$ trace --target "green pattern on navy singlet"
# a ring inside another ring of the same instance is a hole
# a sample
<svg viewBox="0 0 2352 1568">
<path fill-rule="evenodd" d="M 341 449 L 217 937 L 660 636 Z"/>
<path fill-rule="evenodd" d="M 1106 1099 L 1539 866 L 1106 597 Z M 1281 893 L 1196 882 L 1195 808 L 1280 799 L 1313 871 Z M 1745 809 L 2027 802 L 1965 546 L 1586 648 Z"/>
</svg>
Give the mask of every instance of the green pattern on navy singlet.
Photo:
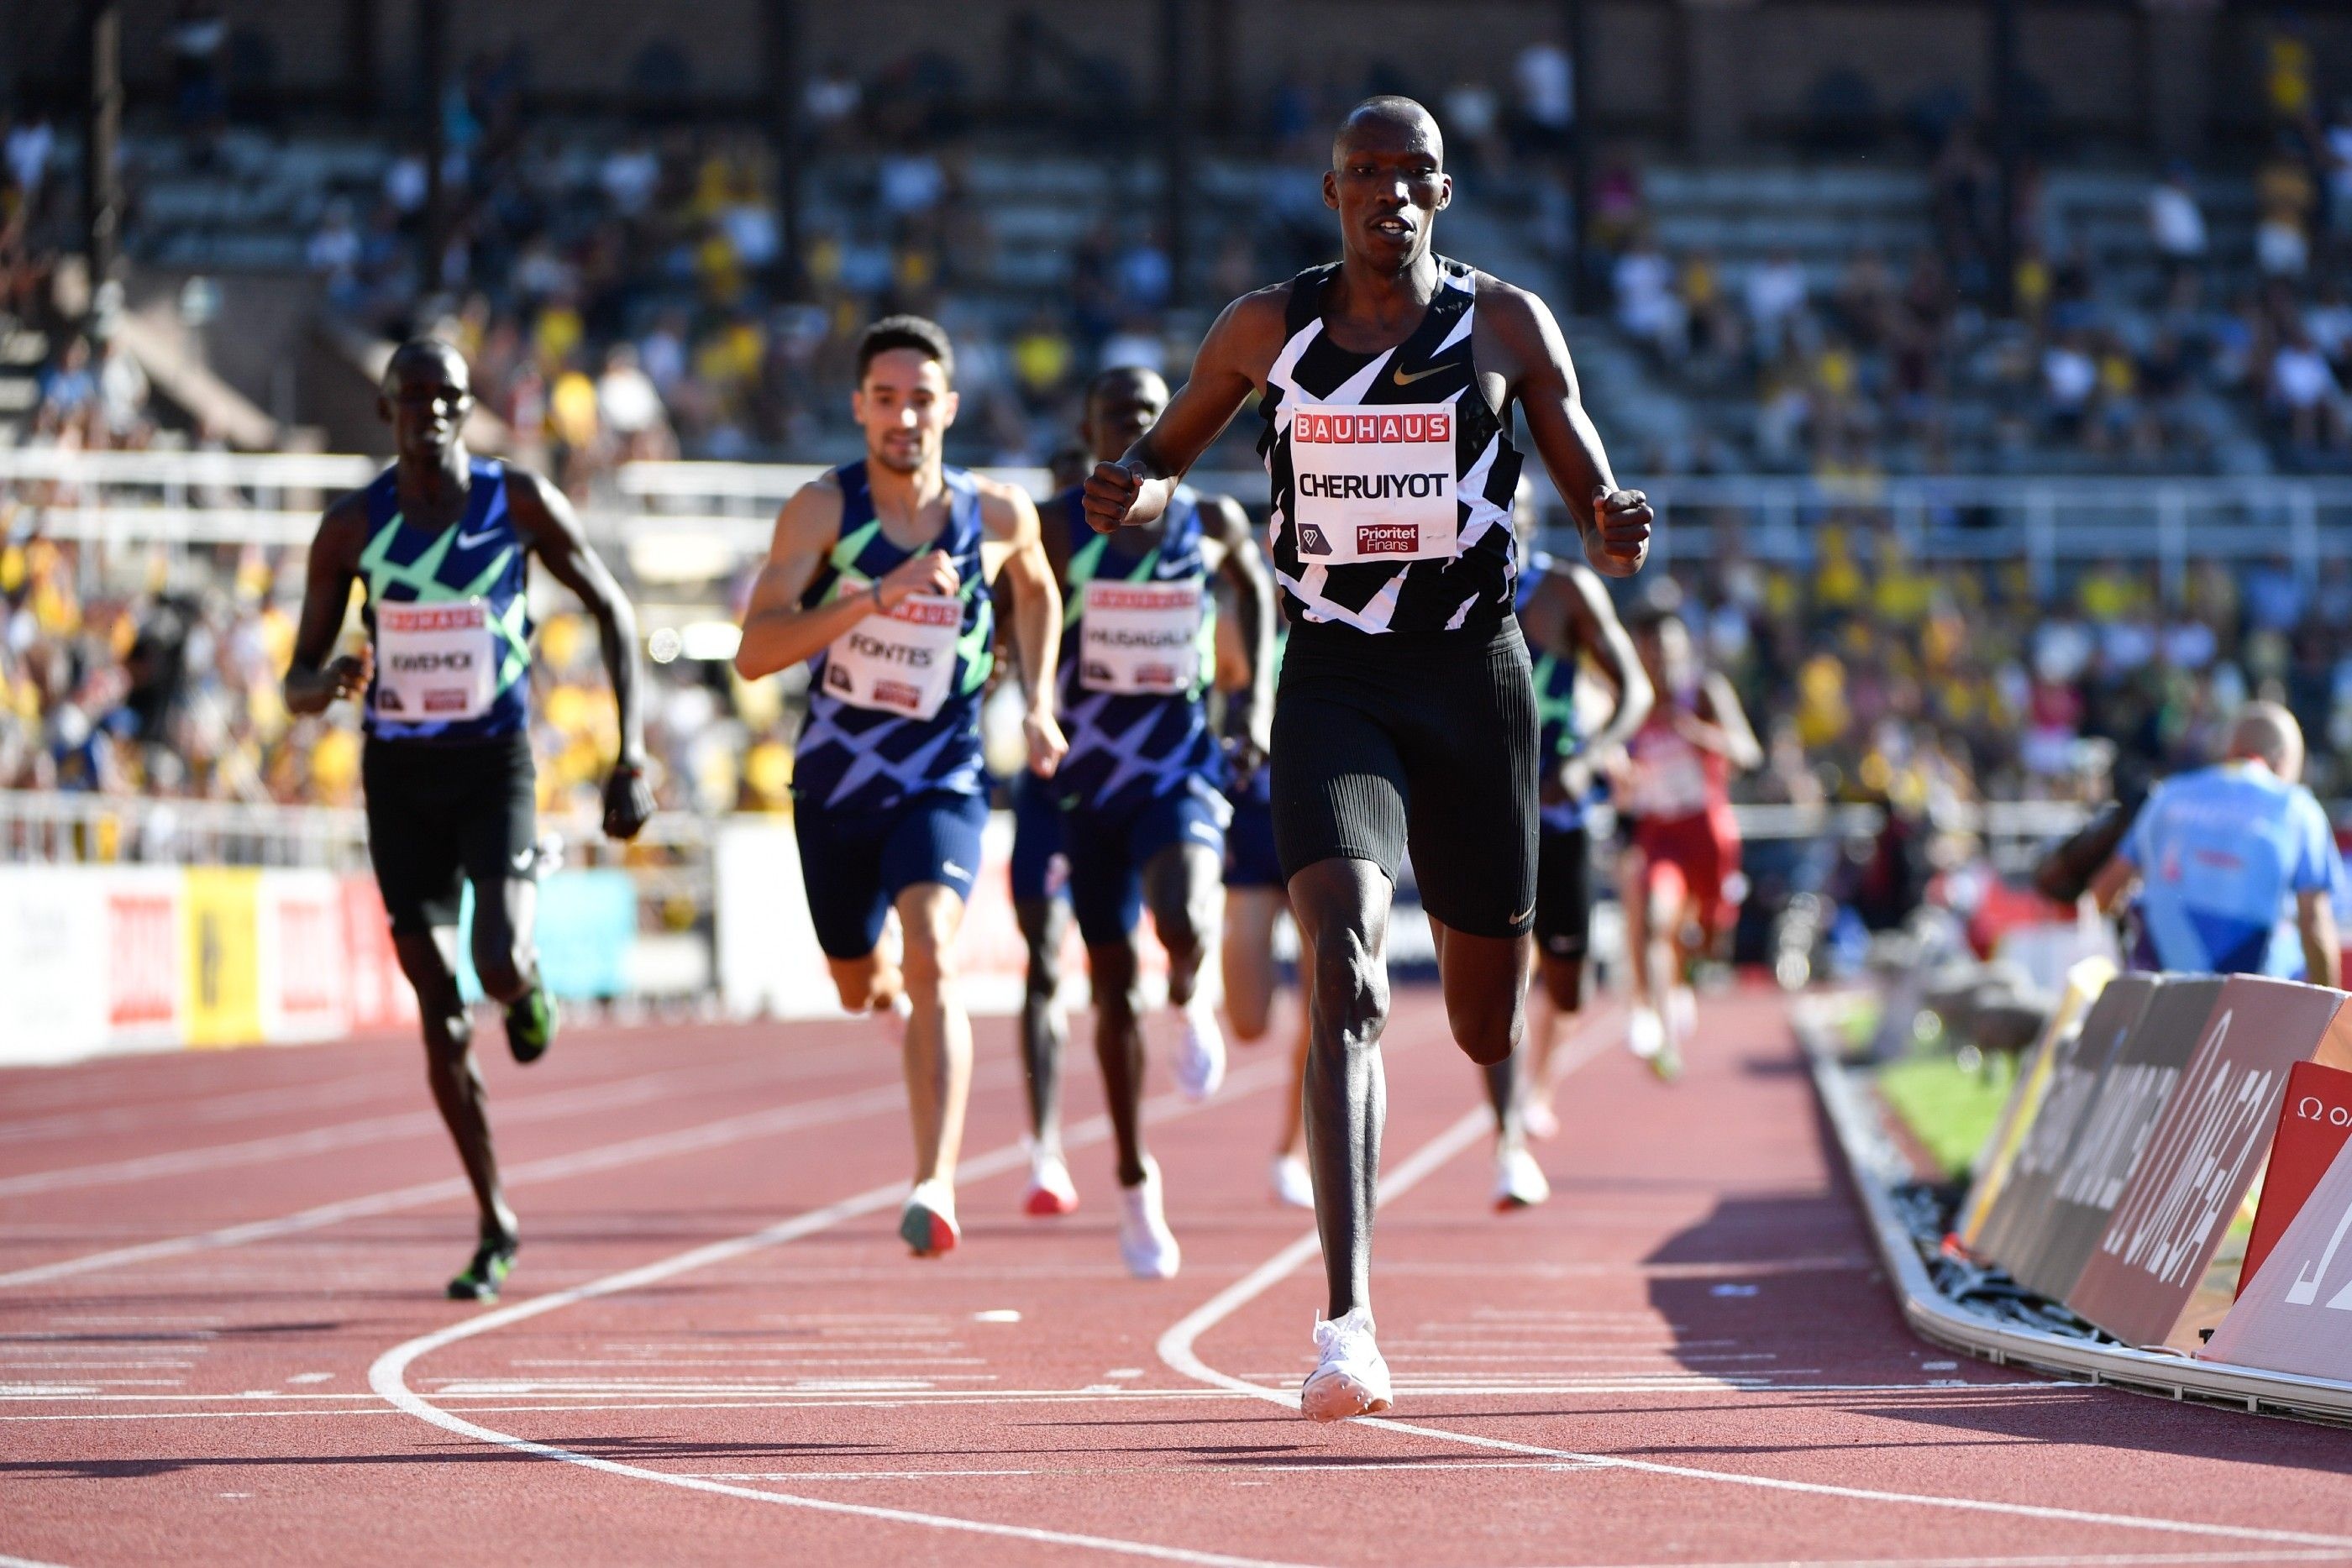
<svg viewBox="0 0 2352 1568">
<path fill-rule="evenodd" d="M 1538 725 L 1537 754 L 1539 768 L 1548 772 L 1576 753 L 1585 739 L 1578 716 L 1576 701 L 1580 661 L 1547 650 L 1535 653 L 1532 674 Z M 1553 567 L 1549 557 L 1534 553 L 1519 575 L 1515 593 L 1517 610 L 1522 616 L 1538 586 Z M 1571 831 L 1586 824 L 1590 802 L 1579 800 L 1548 805 L 1541 810 L 1544 825 L 1556 831 Z"/>
<path fill-rule="evenodd" d="M 914 556 L 935 549 L 946 552 L 958 572 L 961 614 L 950 693 L 937 714 L 926 720 L 850 705 L 825 691 L 824 653 L 811 661 L 810 707 L 796 744 L 793 789 L 797 802 L 830 810 L 885 810 L 917 794 L 939 791 L 976 795 L 984 788 L 980 727 L 980 706 L 992 664 L 993 612 L 982 562 L 982 525 L 978 490 L 966 470 L 946 468 L 947 517 L 939 537 L 911 551 L 887 538 L 876 515 L 865 462 L 835 470 L 843 505 L 839 540 L 801 598 L 803 610 L 866 592 L 871 584 Z"/>
<path fill-rule="evenodd" d="M 372 644 L 375 636 L 375 605 L 485 601 L 500 653 L 492 705 L 478 719 L 408 723 L 375 716 L 373 688 L 363 716 L 364 731 L 375 740 L 486 741 L 519 732 L 527 726 L 532 631 L 528 606 L 528 553 L 509 514 L 507 469 L 497 460 L 472 459 L 467 509 L 457 524 L 432 533 L 407 524 L 401 512 L 394 470 L 387 467 L 365 490 L 369 535 L 356 567 L 364 592 L 362 620 Z"/>
<path fill-rule="evenodd" d="M 1211 790 L 1223 789 L 1223 756 L 1208 727 L 1203 698 L 1214 676 L 1214 627 L 1202 546 L 1202 527 L 1197 497 L 1181 486 L 1165 512 L 1160 536 L 1139 555 L 1115 547 L 1115 540 L 1133 536 L 1097 535 L 1085 520 L 1081 491 L 1066 491 L 1048 508 L 1070 532 L 1071 550 L 1065 575 L 1066 630 L 1057 678 L 1059 716 L 1070 747 L 1052 782 L 1066 807 L 1105 811 L 1169 792 L 1197 778 Z M 1083 596 L 1087 581 L 1194 582 L 1203 602 L 1197 678 L 1190 692 L 1123 694 L 1087 690 L 1082 682 Z"/>
</svg>

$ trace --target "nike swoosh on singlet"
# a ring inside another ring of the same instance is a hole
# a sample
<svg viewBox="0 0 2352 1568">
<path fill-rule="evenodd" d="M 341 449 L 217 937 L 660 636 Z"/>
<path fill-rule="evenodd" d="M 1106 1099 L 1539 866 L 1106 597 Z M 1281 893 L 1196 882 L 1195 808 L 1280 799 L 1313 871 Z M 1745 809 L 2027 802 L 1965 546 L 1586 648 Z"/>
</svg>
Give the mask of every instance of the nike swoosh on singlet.
<svg viewBox="0 0 2352 1568">
<path fill-rule="evenodd" d="M 1401 367 L 1393 372 L 1393 382 L 1400 386 L 1404 386 L 1439 372 L 1457 368 L 1461 361 L 1446 361 L 1426 367 L 1421 371 L 1408 374 Z"/>
<path fill-rule="evenodd" d="M 498 529 L 489 529 L 475 534 L 459 533 L 456 541 L 457 547 L 461 549 L 470 549 L 480 544 L 491 541 L 498 537 Z"/>
</svg>

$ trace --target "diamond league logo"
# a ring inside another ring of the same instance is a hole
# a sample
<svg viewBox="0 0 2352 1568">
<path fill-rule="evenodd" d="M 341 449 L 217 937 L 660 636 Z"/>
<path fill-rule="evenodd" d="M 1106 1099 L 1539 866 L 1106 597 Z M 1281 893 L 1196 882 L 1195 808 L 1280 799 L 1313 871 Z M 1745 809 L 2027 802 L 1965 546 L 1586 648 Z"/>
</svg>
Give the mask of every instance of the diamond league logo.
<svg viewBox="0 0 2352 1568">
<path fill-rule="evenodd" d="M 1300 524 L 1298 548 L 1300 555 L 1328 555 L 1331 553 L 1331 547 L 1320 528 L 1314 524 Z"/>
</svg>

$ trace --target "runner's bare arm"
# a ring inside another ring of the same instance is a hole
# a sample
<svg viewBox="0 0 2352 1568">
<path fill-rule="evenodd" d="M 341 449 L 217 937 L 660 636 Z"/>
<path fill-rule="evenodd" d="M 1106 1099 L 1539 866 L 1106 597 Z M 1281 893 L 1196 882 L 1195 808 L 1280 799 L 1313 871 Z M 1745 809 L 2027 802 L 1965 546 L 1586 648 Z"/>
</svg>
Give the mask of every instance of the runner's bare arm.
<svg viewBox="0 0 2352 1568">
<path fill-rule="evenodd" d="M 1605 674 L 1616 686 L 1619 697 L 1610 719 L 1580 748 L 1579 757 L 1606 758 L 1622 750 L 1649 716 L 1654 704 L 1654 692 L 1627 632 L 1616 612 L 1598 575 L 1581 563 L 1560 563 L 1550 575 L 1561 581 L 1570 638 L 1579 648 L 1590 650 Z"/>
<path fill-rule="evenodd" d="M 1202 497 L 1201 504 L 1205 531 L 1218 549 L 1217 570 L 1233 588 L 1235 615 L 1250 672 L 1249 682 L 1229 699 L 1227 727 L 1235 742 L 1234 766 L 1244 775 L 1260 766 L 1269 751 L 1273 698 L 1276 602 L 1273 579 L 1245 510 L 1230 497 Z"/>
<path fill-rule="evenodd" d="M 1015 486 L 979 478 L 985 553 L 992 544 L 1005 548 L 1001 572 L 1012 593 L 1012 638 L 1026 699 L 1023 724 L 1033 773 L 1050 778 L 1068 747 L 1055 715 L 1055 681 L 1062 620 L 1062 602 L 1056 578 L 1044 550 L 1035 507 L 1028 493 Z"/>
<path fill-rule="evenodd" d="M 800 599 L 838 539 L 843 499 L 836 482 L 829 473 L 800 488 L 780 510 L 769 553 L 757 576 L 744 616 L 734 667 L 745 679 L 760 679 L 814 656 L 866 616 L 893 608 L 916 593 L 954 594 L 960 577 L 946 554 L 934 550 L 910 559 L 861 591 L 850 591 L 813 610 L 802 610 Z"/>
<path fill-rule="evenodd" d="M 320 713 L 341 696 L 363 696 L 373 671 L 373 652 L 364 646 L 359 654 L 331 657 L 347 614 L 365 526 L 363 498 L 357 492 L 337 501 L 324 515 L 309 553 L 304 598 L 289 665 L 282 685 L 288 709 L 298 716 Z"/>
<path fill-rule="evenodd" d="M 1584 406 L 1567 344 L 1549 308 L 1536 296 L 1483 273 L 1478 276 L 1473 355 L 1481 374 L 1499 374 L 1507 395 L 1520 401 L 1531 439 L 1578 525 L 1589 563 L 1608 577 L 1632 577 L 1645 562 L 1654 513 L 1643 494 L 1618 487 L 1601 442 Z"/>
<path fill-rule="evenodd" d="M 2314 984 L 2340 989 L 2343 977 L 2343 957 L 2329 893 L 2326 888 L 2298 894 L 2297 923 L 2306 963 L 2306 978 Z"/>
<path fill-rule="evenodd" d="M 1281 347 L 1288 284 L 1255 291 L 1231 302 L 1210 329 L 1197 353 L 1191 375 L 1147 433 L 1117 462 L 1097 465 L 1084 485 L 1087 523 L 1098 533 L 1109 533 L 1123 526 L 1149 524 L 1160 517 L 1181 478 L 1217 438 L 1252 392 L 1261 386 Z"/>
<path fill-rule="evenodd" d="M 1699 691 L 1703 714 L 1684 713 L 1677 721 L 1677 727 L 1693 744 L 1724 756 L 1734 768 L 1746 772 L 1761 766 L 1765 756 L 1729 679 L 1718 671 L 1708 672 Z"/>
<path fill-rule="evenodd" d="M 558 488 L 538 475 L 509 468 L 508 495 L 511 515 L 531 549 L 555 578 L 576 595 L 597 625 L 601 653 L 616 704 L 621 747 L 605 788 L 604 830 L 620 841 L 635 838 L 653 814 L 654 800 L 646 779 L 637 628 L 633 607 L 608 569 L 586 539 L 569 500 Z"/>
</svg>

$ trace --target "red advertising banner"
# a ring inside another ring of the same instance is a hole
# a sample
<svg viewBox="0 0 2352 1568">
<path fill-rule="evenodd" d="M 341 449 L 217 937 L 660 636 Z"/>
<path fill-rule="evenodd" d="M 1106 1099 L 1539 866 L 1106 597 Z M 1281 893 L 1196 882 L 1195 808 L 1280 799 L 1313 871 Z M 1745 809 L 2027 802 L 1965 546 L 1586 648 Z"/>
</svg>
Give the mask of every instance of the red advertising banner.
<svg viewBox="0 0 2352 1568">
<path fill-rule="evenodd" d="M 2258 1210 L 2242 1264 L 2238 1291 L 2241 1295 L 2352 1135 L 2352 1073 L 2315 1061 L 2297 1062 L 2291 1070 L 2272 1145 Z"/>
<path fill-rule="evenodd" d="M 2284 1096 L 2290 1067 L 2314 1055 L 2347 998 L 2334 990 L 2259 977 L 2234 976 L 2221 989 L 2202 1034 L 2132 1167 L 2104 1232 L 2065 1302 L 2072 1311 L 2127 1343 L 2147 1345 L 2172 1340 L 2254 1177 Z M 2217 1320 L 2229 1297 L 2224 1289 L 2204 1321 Z"/>
<path fill-rule="evenodd" d="M 2352 1145 L 2347 1145 L 2335 1160 L 2200 1354 L 2211 1361 L 2336 1380 L 2352 1379 L 2352 1250 L 2344 1246 L 2352 1230 Z"/>
<path fill-rule="evenodd" d="M 394 1028 L 415 1023 L 417 1018 L 415 995 L 399 967 L 380 893 L 373 876 L 362 874 L 342 879 L 343 938 L 349 956 L 349 1001 L 352 1027 L 356 1030 Z"/>
<path fill-rule="evenodd" d="M 169 892 L 142 890 L 111 892 L 106 900 L 107 1022 L 110 1030 L 172 1029 L 178 1020 L 178 1000 L 183 967 L 178 902 Z"/>
</svg>

